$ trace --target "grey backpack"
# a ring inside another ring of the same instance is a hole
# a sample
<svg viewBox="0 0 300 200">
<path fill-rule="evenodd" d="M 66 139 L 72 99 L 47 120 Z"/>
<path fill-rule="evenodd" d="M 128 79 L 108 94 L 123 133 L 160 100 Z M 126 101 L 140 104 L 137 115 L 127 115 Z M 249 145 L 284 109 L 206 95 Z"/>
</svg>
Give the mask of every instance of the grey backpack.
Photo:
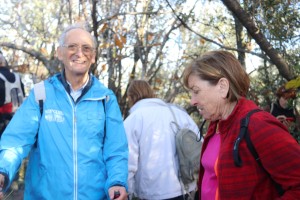
<svg viewBox="0 0 300 200">
<path fill-rule="evenodd" d="M 175 121 L 171 123 L 175 125 L 176 129 L 175 130 L 175 136 L 176 150 L 178 158 L 179 164 L 179 178 L 186 188 L 186 185 L 192 182 L 197 179 L 199 171 L 200 157 L 201 150 L 202 146 L 202 143 L 200 138 L 198 138 L 197 134 L 193 131 L 187 128 L 180 128 L 179 124 L 178 123 L 173 110 L 169 104 L 168 106 L 172 113 L 174 120 Z"/>
<path fill-rule="evenodd" d="M 199 172 L 200 156 L 201 151 L 202 143 L 197 137 L 197 136 L 192 130 L 185 128 L 181 129 L 179 129 L 175 136 L 176 142 L 176 149 L 178 157 L 180 173 L 179 174 L 180 178 L 184 185 L 185 185 L 192 182 L 197 179 L 198 173 Z"/>
</svg>

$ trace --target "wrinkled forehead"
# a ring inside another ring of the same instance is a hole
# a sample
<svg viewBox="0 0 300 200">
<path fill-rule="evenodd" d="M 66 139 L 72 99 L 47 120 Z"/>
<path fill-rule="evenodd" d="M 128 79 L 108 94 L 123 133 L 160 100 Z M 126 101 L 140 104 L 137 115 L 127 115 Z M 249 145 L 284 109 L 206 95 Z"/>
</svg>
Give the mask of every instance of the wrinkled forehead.
<svg viewBox="0 0 300 200">
<path fill-rule="evenodd" d="M 193 89 L 199 85 L 201 81 L 201 78 L 198 76 L 192 73 L 191 73 L 188 78 L 188 89 Z"/>
<path fill-rule="evenodd" d="M 78 28 L 74 29 L 72 29 L 67 32 L 65 37 L 65 41 L 67 42 L 72 41 L 72 42 L 81 41 L 79 42 L 83 41 L 90 44 L 93 44 L 93 38 L 91 34 L 85 30 Z"/>
</svg>

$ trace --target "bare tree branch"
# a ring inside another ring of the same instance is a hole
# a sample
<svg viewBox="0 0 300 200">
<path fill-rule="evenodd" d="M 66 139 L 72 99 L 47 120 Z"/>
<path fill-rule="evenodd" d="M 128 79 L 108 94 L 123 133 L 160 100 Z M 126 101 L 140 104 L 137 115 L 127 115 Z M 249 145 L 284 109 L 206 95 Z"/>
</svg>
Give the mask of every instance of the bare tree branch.
<svg viewBox="0 0 300 200">
<path fill-rule="evenodd" d="M 53 73 L 57 72 L 57 68 L 53 67 L 54 66 L 58 66 L 59 60 L 55 58 L 54 60 L 50 60 L 46 57 L 40 52 L 30 48 L 27 48 L 23 46 L 16 45 L 12 43 L 5 42 L 1 42 L 0 45 L 0 46 L 4 46 L 12 49 L 19 50 L 20 50 L 28 54 L 33 57 L 42 62 L 49 72 L 49 73 L 53 74 Z M 57 65 L 54 65 L 55 64 Z"/>
<path fill-rule="evenodd" d="M 276 49 L 274 49 L 272 45 L 271 45 L 252 19 L 248 13 L 241 7 L 238 1 L 234 0 L 221 0 L 224 4 L 243 25 L 247 30 L 248 32 L 254 39 L 260 47 L 266 54 L 270 59 L 273 64 L 275 64 L 281 75 L 288 80 L 292 80 L 293 76 L 290 71 L 288 65 Z"/>
<path fill-rule="evenodd" d="M 186 28 L 201 38 L 218 46 L 221 48 L 228 50 L 231 50 L 241 52 L 248 53 L 256 56 L 268 61 L 270 61 L 270 59 L 263 54 L 261 54 L 244 49 L 239 49 L 226 46 L 223 45 L 217 42 L 202 35 L 197 32 L 190 27 L 184 22 L 182 18 L 180 18 L 178 14 L 176 12 L 172 7 L 168 1 L 169 0 L 166 0 L 166 1 L 176 17 L 183 25 Z"/>
</svg>

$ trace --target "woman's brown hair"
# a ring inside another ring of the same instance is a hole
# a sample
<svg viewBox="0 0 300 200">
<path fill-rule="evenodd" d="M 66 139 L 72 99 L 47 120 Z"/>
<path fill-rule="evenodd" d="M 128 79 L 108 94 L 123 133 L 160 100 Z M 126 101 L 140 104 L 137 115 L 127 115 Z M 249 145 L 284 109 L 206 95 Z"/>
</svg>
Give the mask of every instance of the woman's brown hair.
<svg viewBox="0 0 300 200">
<path fill-rule="evenodd" d="M 250 79 L 244 68 L 242 66 L 232 53 L 225 51 L 211 51 L 204 54 L 200 57 L 193 61 L 188 65 L 184 71 L 183 78 L 184 83 L 185 87 L 189 88 L 188 80 L 191 75 L 197 75 L 200 79 L 208 81 L 211 85 L 216 85 L 221 78 L 227 78 L 230 84 L 229 91 L 227 97 L 230 102 L 236 101 L 238 99 L 242 96 L 245 97 L 248 92 L 250 84 Z"/>
<path fill-rule="evenodd" d="M 151 98 L 155 98 L 155 95 L 151 87 L 147 81 L 143 80 L 133 80 L 130 84 L 129 88 L 128 89 L 127 95 L 129 99 L 129 104 L 130 108 L 132 106 L 138 101 L 142 99 Z"/>
</svg>

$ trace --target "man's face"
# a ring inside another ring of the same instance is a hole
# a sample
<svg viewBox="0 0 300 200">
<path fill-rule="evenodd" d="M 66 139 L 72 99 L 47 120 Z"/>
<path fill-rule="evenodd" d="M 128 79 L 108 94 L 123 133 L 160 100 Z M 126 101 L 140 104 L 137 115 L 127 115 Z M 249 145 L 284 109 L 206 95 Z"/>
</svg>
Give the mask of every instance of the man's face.
<svg viewBox="0 0 300 200">
<path fill-rule="evenodd" d="M 87 74 L 91 65 L 91 64 L 95 63 L 95 51 L 93 47 L 93 43 L 91 35 L 87 31 L 80 29 L 74 29 L 67 32 L 65 40 L 65 44 L 59 47 L 58 48 L 58 58 L 63 62 L 65 69 L 67 75 L 75 75 L 75 76 Z"/>
</svg>

